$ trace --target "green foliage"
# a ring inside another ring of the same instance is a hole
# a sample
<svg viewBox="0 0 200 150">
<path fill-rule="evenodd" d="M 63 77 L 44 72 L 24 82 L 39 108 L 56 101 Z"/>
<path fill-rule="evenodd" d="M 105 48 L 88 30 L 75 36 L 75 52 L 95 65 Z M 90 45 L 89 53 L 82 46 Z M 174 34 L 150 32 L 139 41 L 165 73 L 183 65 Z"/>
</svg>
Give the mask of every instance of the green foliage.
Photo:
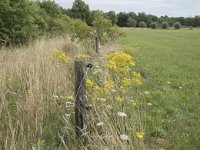
<svg viewBox="0 0 200 150">
<path fill-rule="evenodd" d="M 158 26 L 157 22 L 152 22 L 150 25 L 151 28 L 153 29 L 157 29 L 158 27 Z"/>
<path fill-rule="evenodd" d="M 71 22 L 72 22 L 70 18 L 67 15 L 63 14 L 63 12 L 61 8 L 53 1 L 49 0 L 45 1 L 39 2 L 36 3 L 41 7 L 40 12 L 38 15 L 38 17 L 41 17 L 37 20 L 39 21 L 39 25 L 43 32 L 43 34 L 47 34 L 46 33 L 55 35 L 56 34 L 61 34 L 66 33 L 70 31 Z"/>
<path fill-rule="evenodd" d="M 139 27 L 142 28 L 147 28 L 147 26 L 145 22 L 143 21 L 142 20 L 139 24 Z"/>
<path fill-rule="evenodd" d="M 92 21 L 91 14 L 89 7 L 84 1 L 80 0 L 75 0 L 69 14 L 70 14 L 70 17 L 76 18 L 80 19 L 85 22 L 89 25 L 91 25 Z"/>
<path fill-rule="evenodd" d="M 33 22 L 35 22 L 35 15 L 38 11 L 38 7 L 33 3 L 27 0 L 1 0 L 0 5 L 0 16 L 1 20 L 0 37 L 0 43 L 3 44 L 8 45 L 12 43 L 13 44 L 22 44 L 28 42 L 29 39 L 38 37 L 39 31 L 37 25 Z"/>
<path fill-rule="evenodd" d="M 2 0 L 0 3 L 0 7 L 3 9 L 0 9 L 0 45 L 17 45 L 26 44 L 30 39 L 34 39 L 46 34 L 54 34 L 52 35 L 59 34 L 68 33 L 70 29 L 69 27 L 70 27 L 72 21 L 71 20 L 67 15 L 63 14 L 63 12 L 61 8 L 53 1 L 48 0 L 46 1 L 38 2 L 40 1 L 34 2 L 27 0 Z"/>
<path fill-rule="evenodd" d="M 137 23 L 136 20 L 130 17 L 128 19 L 128 25 L 127 23 L 128 27 L 136 27 Z"/>
<path fill-rule="evenodd" d="M 174 25 L 175 30 L 176 29 L 180 29 L 181 27 L 181 23 L 180 22 L 176 22 Z"/>
<path fill-rule="evenodd" d="M 110 20 L 111 20 L 113 26 L 114 25 L 117 23 L 117 16 L 114 11 L 108 11 L 110 12 L 106 13 L 107 18 Z"/>
<path fill-rule="evenodd" d="M 116 26 L 112 26 L 112 25 L 111 21 L 105 18 L 104 16 L 97 14 L 93 23 L 94 31 L 95 36 L 97 36 L 101 39 L 99 40 L 103 43 L 106 42 L 110 40 L 114 40 L 121 34 L 117 27 Z"/>
<path fill-rule="evenodd" d="M 168 29 L 169 27 L 169 26 L 168 22 L 164 21 L 166 22 L 162 22 L 161 26 L 163 30 L 164 29 Z"/>
<path fill-rule="evenodd" d="M 120 27 L 126 27 L 127 25 L 128 19 L 128 15 L 126 13 L 122 12 L 121 11 L 118 15 L 118 20 L 117 25 Z"/>
<path fill-rule="evenodd" d="M 37 2 L 41 9 L 43 9 L 49 16 L 54 17 L 58 17 L 62 16 L 62 11 L 58 4 L 57 5 L 54 1 L 50 0 L 44 0 L 46 1 L 38 2 L 40 1 Z"/>
<path fill-rule="evenodd" d="M 84 22 L 78 19 L 77 19 L 73 21 L 72 24 L 71 32 L 72 36 L 72 40 L 77 39 L 81 41 L 84 40 L 90 39 L 92 38 L 91 33 L 91 27 L 90 27 Z"/>
</svg>

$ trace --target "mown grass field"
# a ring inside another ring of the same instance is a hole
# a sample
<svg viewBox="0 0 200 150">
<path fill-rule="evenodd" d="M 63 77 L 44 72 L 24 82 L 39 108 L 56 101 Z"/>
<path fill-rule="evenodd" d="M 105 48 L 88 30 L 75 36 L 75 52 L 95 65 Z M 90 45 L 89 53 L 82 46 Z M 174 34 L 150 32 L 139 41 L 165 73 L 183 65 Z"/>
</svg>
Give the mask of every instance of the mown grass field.
<svg viewBox="0 0 200 150">
<path fill-rule="evenodd" d="M 200 105 L 199 107 L 200 98 L 200 30 L 155 30 L 125 29 L 127 36 L 121 39 L 120 43 L 125 50 L 128 51 L 134 55 L 137 63 L 138 71 L 143 75 L 143 84 L 137 93 L 136 97 L 139 102 L 149 102 L 151 106 L 146 107 L 145 110 L 146 116 L 143 122 L 145 126 L 146 140 L 150 147 L 157 149 L 162 146 L 164 149 L 195 150 L 200 149 L 200 130 L 199 126 L 200 122 Z"/>
</svg>

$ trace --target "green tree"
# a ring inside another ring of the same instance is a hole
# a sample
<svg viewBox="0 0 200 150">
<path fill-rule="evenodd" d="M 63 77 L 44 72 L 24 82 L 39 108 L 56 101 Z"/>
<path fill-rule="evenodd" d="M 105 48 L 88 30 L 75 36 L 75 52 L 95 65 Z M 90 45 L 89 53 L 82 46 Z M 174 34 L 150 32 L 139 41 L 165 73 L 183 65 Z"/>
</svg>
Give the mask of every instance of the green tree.
<svg viewBox="0 0 200 150">
<path fill-rule="evenodd" d="M 0 43 L 8 45 L 12 43 L 13 44 L 21 44 L 26 43 L 30 39 L 36 38 L 39 34 L 40 31 L 35 23 L 35 15 L 38 11 L 38 7 L 32 2 L 28 0 L 1 0 L 0 5 L 0 16 L 1 20 L 0 37 Z"/>
<path fill-rule="evenodd" d="M 62 10 L 60 6 L 53 1 L 51 0 L 48 0 L 40 2 L 38 1 L 37 3 L 40 7 L 42 9 L 49 15 L 52 17 L 60 17 L 62 14 Z"/>
<path fill-rule="evenodd" d="M 88 6 L 84 1 L 80 0 L 75 0 L 69 14 L 71 17 L 80 19 L 85 22 L 89 25 L 93 24 L 92 23 L 91 13 L 89 8 L 89 4 Z"/>
<path fill-rule="evenodd" d="M 142 20 L 139 24 L 139 27 L 142 28 L 147 28 L 147 26 L 145 22 L 143 21 Z"/>
<path fill-rule="evenodd" d="M 128 20 L 128 24 L 127 22 L 128 27 L 136 27 L 137 23 L 136 20 L 129 17 Z"/>
<path fill-rule="evenodd" d="M 169 26 L 168 22 L 164 21 L 166 22 L 162 22 L 161 26 L 163 30 L 164 29 L 168 29 L 169 27 Z"/>
<path fill-rule="evenodd" d="M 128 16 L 125 12 L 121 12 L 118 14 L 118 18 L 117 21 L 118 19 L 117 25 L 120 27 L 126 27 L 128 22 Z"/>
<path fill-rule="evenodd" d="M 174 25 L 175 30 L 176 29 L 180 29 L 181 27 L 181 23 L 180 22 L 176 22 Z"/>
<path fill-rule="evenodd" d="M 106 13 L 107 18 L 110 20 L 111 20 L 113 26 L 114 25 L 117 23 L 117 16 L 114 11 L 108 11 L 110 12 Z"/>
<path fill-rule="evenodd" d="M 69 28 L 71 24 L 71 20 L 65 13 L 61 7 L 53 1 L 49 0 L 47 0 L 45 1 L 40 2 L 38 1 L 37 3 L 41 9 L 40 8 L 40 12 L 37 15 L 37 19 L 39 16 L 39 20 L 38 18 L 37 23 L 42 31 L 44 32 L 42 33 L 59 34 L 60 34 L 68 32 L 70 30 Z"/>
<path fill-rule="evenodd" d="M 118 27 L 112 25 L 111 21 L 107 19 L 103 16 L 99 14 L 97 14 L 93 23 L 94 31 L 94 36 L 98 36 L 100 39 L 101 43 L 104 43 L 110 40 L 114 40 L 119 36 L 123 34 L 118 30 Z"/>
<path fill-rule="evenodd" d="M 151 28 L 153 29 L 157 29 L 158 27 L 158 23 L 156 22 L 152 22 L 150 25 Z"/>
</svg>

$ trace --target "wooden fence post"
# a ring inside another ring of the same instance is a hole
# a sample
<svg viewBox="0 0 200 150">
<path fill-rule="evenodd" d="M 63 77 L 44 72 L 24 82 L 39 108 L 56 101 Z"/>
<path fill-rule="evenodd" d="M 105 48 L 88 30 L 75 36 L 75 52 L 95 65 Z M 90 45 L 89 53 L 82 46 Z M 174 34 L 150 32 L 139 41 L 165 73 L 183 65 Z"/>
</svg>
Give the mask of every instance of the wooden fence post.
<svg viewBox="0 0 200 150">
<path fill-rule="evenodd" d="M 100 40 L 98 36 L 96 38 L 95 36 L 96 49 L 96 53 L 99 54 L 100 44 Z"/>
<path fill-rule="evenodd" d="M 76 128 L 75 126 L 76 135 L 79 137 L 83 136 L 83 138 L 86 134 L 86 103 L 86 79 L 84 70 L 85 66 L 85 63 L 81 60 L 75 60 L 75 99 L 75 122 Z"/>
</svg>

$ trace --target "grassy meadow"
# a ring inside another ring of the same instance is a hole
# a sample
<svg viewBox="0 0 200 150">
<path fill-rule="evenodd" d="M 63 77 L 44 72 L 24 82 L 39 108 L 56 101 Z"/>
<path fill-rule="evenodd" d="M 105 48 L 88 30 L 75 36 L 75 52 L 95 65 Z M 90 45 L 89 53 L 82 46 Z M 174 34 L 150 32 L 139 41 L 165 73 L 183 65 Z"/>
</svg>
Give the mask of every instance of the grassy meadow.
<svg viewBox="0 0 200 150">
<path fill-rule="evenodd" d="M 195 150 L 200 149 L 200 145 L 199 141 L 200 137 L 200 130 L 199 126 L 200 122 L 200 106 L 199 108 L 200 97 L 200 30 L 157 30 L 135 29 L 124 29 L 127 33 L 127 37 L 121 39 L 120 43 L 125 50 L 134 55 L 137 63 L 137 67 L 143 78 L 143 83 L 137 94 L 136 98 L 140 103 L 147 102 L 153 105 L 145 109 L 145 116 L 143 122 L 145 125 L 146 141 L 152 149 L 159 147 L 162 147 L 168 149 L 174 149 Z"/>
</svg>

